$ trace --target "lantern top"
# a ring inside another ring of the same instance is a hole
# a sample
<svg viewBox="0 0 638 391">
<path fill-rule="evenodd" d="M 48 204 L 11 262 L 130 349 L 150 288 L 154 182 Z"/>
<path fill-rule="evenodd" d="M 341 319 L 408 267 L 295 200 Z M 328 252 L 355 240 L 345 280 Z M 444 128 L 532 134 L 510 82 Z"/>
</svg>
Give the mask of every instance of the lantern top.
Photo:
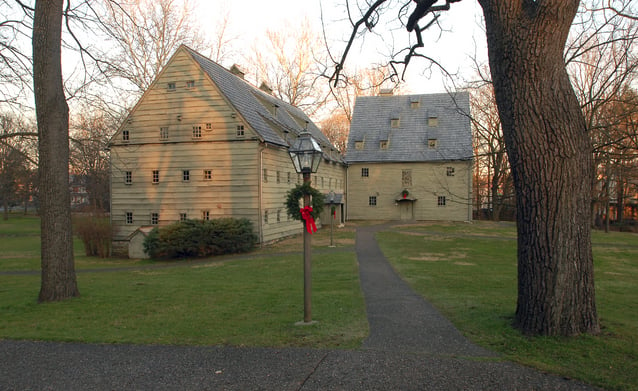
<svg viewBox="0 0 638 391">
<path fill-rule="evenodd" d="M 316 173 L 322 158 L 323 153 L 319 145 L 309 132 L 302 132 L 289 149 L 289 153 L 294 166 L 297 173 Z"/>
</svg>

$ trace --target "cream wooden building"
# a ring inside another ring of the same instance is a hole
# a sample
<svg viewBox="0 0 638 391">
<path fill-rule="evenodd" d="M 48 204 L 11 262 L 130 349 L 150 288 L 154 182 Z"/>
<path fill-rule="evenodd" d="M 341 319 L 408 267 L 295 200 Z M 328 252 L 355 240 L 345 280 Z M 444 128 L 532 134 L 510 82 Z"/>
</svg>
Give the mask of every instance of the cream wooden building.
<svg viewBox="0 0 638 391">
<path fill-rule="evenodd" d="M 347 193 L 347 218 L 354 220 L 434 220 L 469 221 L 472 217 L 471 193 L 472 189 L 472 142 L 469 115 L 469 94 L 465 92 L 453 94 L 439 94 L 394 96 L 390 95 L 357 98 L 355 105 L 347 148 L 346 159 L 348 166 Z"/>
<path fill-rule="evenodd" d="M 324 159 L 313 179 L 313 186 L 324 193 L 335 192 L 340 202 L 344 199 L 346 170 L 344 161 L 328 140 L 301 110 L 273 97 L 266 85 L 256 88 L 244 80 L 241 72 L 236 66 L 228 70 L 183 45 L 176 52 L 136 105 L 110 142 L 111 162 L 111 222 L 114 229 L 113 254 L 140 257 L 142 238 L 152 226 L 161 226 L 185 219 L 211 219 L 223 217 L 249 218 L 253 223 L 260 242 L 267 242 L 299 232 L 302 224 L 288 217 L 284 205 L 286 192 L 300 181 L 288 154 L 288 148 L 301 132 L 308 130 L 324 150 Z M 341 203 L 337 207 L 339 220 L 343 216 Z"/>
</svg>

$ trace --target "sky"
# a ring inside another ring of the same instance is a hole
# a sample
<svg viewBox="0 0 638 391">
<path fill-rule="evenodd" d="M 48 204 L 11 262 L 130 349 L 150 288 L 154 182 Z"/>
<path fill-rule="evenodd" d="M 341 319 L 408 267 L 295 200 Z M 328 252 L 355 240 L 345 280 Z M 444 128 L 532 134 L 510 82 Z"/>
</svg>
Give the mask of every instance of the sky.
<svg viewBox="0 0 638 391">
<path fill-rule="evenodd" d="M 204 32 L 213 33 L 214 27 L 224 15 L 228 15 L 230 34 L 237 38 L 236 42 L 239 46 L 247 49 L 269 29 L 278 30 L 287 25 L 293 26 L 306 17 L 319 33 L 323 29 L 321 17 L 323 11 L 325 30 L 331 42 L 330 49 L 340 54 L 345 46 L 345 41 L 351 32 L 351 26 L 346 17 L 345 0 L 251 0 L 239 1 L 217 0 L 190 0 L 194 6 Z M 482 25 L 480 8 L 476 1 L 467 0 L 451 4 L 451 10 L 442 13 L 439 21 L 444 32 L 434 26 L 424 38 L 427 47 L 420 49 L 423 53 L 439 62 L 451 73 L 462 73 L 467 79 L 473 75 L 471 57 L 476 55 L 481 61 L 486 62 L 485 36 Z M 386 23 L 390 19 L 395 20 L 397 10 L 390 10 L 373 31 L 384 34 L 382 38 L 374 34 L 366 34 L 365 39 L 357 39 L 345 67 L 366 67 L 387 59 L 389 47 L 403 48 L 410 39 L 409 33 L 403 29 L 391 31 Z M 433 93 L 445 91 L 445 83 L 441 74 L 424 71 L 426 61 L 415 58 L 408 69 L 403 90 L 407 93 Z M 356 0 L 350 0 L 352 6 Z M 227 66 L 233 64 L 221 64 Z"/>
</svg>

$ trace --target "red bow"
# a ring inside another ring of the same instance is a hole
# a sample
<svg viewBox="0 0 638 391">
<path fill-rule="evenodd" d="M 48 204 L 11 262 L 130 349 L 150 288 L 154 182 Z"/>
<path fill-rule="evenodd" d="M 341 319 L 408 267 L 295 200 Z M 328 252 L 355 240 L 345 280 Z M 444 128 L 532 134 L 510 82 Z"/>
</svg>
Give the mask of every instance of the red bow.
<svg viewBox="0 0 638 391">
<path fill-rule="evenodd" d="M 307 206 L 299 210 L 301 211 L 303 220 L 304 218 L 306 228 L 308 233 L 312 234 L 312 233 L 317 231 L 317 227 L 316 227 L 314 219 L 311 214 L 313 210 L 311 206 Z"/>
</svg>

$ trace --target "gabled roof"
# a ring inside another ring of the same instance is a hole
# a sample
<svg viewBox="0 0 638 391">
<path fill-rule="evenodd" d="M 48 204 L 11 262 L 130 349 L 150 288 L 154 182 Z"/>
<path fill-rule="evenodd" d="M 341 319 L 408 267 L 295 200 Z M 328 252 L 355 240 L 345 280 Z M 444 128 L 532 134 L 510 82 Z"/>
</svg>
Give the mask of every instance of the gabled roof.
<svg viewBox="0 0 638 391">
<path fill-rule="evenodd" d="M 357 97 L 352 119 L 345 160 L 349 163 L 366 162 L 411 162 L 465 160 L 471 159 L 473 155 L 470 120 L 469 93 L 460 92 L 452 94 L 444 93 L 440 94 Z M 429 145 L 432 140 L 436 140 L 434 149 Z M 385 149 L 381 148 L 381 141 L 386 141 Z M 430 117 L 437 120 L 429 121 Z"/>
<path fill-rule="evenodd" d="M 324 151 L 324 157 L 341 161 L 338 153 L 328 154 L 328 149 L 336 151 L 329 140 L 302 110 L 270 95 L 260 89 L 253 86 L 238 76 L 211 60 L 191 49 L 183 45 L 179 48 L 186 50 L 211 79 L 234 108 L 255 132 L 267 143 L 287 147 L 294 141 L 299 134 L 307 129 L 318 142 Z M 273 127 L 283 130 L 284 134 L 276 131 Z M 292 134 L 286 140 L 285 133 Z"/>
</svg>

